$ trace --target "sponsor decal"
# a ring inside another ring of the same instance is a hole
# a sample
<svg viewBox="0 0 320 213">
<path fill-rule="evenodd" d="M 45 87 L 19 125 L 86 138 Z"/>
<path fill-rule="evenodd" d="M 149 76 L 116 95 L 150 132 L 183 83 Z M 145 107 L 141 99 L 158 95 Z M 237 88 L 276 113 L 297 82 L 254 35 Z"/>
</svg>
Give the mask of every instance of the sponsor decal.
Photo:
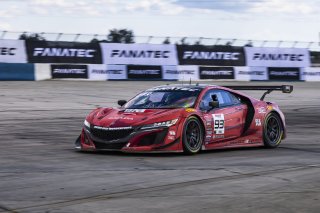
<svg viewBox="0 0 320 213">
<path fill-rule="evenodd" d="M 28 56 L 28 61 L 31 63 L 69 63 L 98 64 L 102 64 L 101 51 L 98 44 L 91 43 L 69 42 L 62 42 L 40 41 L 26 41 L 27 50 Z"/>
<path fill-rule="evenodd" d="M 134 65 L 128 65 L 127 67 L 128 79 L 162 79 L 162 70 L 161 66 L 152 66 Z"/>
<path fill-rule="evenodd" d="M 212 117 L 208 115 L 204 115 L 204 119 L 208 122 L 212 120 Z"/>
<path fill-rule="evenodd" d="M 282 68 L 284 67 L 276 68 L 270 67 L 268 68 L 269 80 L 284 80 L 282 81 L 291 80 L 300 80 L 300 69 L 298 68 Z"/>
<path fill-rule="evenodd" d="M 109 117 L 106 119 L 111 120 L 119 120 L 117 119 L 122 120 L 135 120 L 133 118 L 129 117 Z"/>
<path fill-rule="evenodd" d="M 211 138 L 216 139 L 223 139 L 224 137 L 224 135 L 215 135 Z"/>
<path fill-rule="evenodd" d="M 265 114 L 266 112 L 266 108 L 265 107 L 261 107 L 257 109 L 259 114 Z"/>
<path fill-rule="evenodd" d="M 147 90 L 150 91 L 161 91 L 163 90 L 168 91 L 166 90 L 173 91 L 188 91 L 193 92 L 202 90 L 199 88 L 195 88 L 179 87 L 164 87 L 160 86 L 162 87 L 158 87 Z"/>
<path fill-rule="evenodd" d="M 214 133 L 217 135 L 224 134 L 225 130 L 225 125 L 224 114 L 212 114 L 213 118 L 214 128 Z"/>
<path fill-rule="evenodd" d="M 234 79 L 234 68 L 232 67 L 200 67 L 199 69 L 200 75 L 200 79 Z"/>
<path fill-rule="evenodd" d="M 132 127 L 131 126 L 127 127 L 107 127 L 95 126 L 92 128 L 96 129 L 109 131 L 118 130 L 125 130 L 132 129 Z"/>
<path fill-rule="evenodd" d="M 124 64 L 145 65 L 177 65 L 176 50 L 175 45 L 170 45 L 148 44 L 125 44 L 105 43 L 101 43 L 101 48 L 103 52 L 104 57 L 103 62 L 106 64 Z"/>
<path fill-rule="evenodd" d="M 169 135 L 175 136 L 176 134 L 176 132 L 171 130 L 170 132 L 169 130 Z"/>
<path fill-rule="evenodd" d="M 25 41 L 21 40 L 1 40 L 0 38 L 0 62 L 11 63 L 27 63 L 27 57 L 25 47 Z"/>
<path fill-rule="evenodd" d="M 168 138 L 167 136 L 168 140 L 175 140 L 175 136 L 168 136 Z"/>
<path fill-rule="evenodd" d="M 255 119 L 255 125 L 257 126 L 261 126 L 261 120 L 259 119 Z"/>
<path fill-rule="evenodd" d="M 300 48 L 266 48 L 250 47 L 246 47 L 245 50 L 247 58 L 247 66 L 251 66 L 274 67 L 306 67 L 310 66 L 310 57 L 308 49 Z"/>
<path fill-rule="evenodd" d="M 180 65 L 206 65 L 229 66 L 245 66 L 245 59 L 244 50 L 242 47 L 216 46 L 208 46 L 186 45 L 177 45 L 178 55 Z"/>
<path fill-rule="evenodd" d="M 196 112 L 196 109 L 192 108 L 186 108 L 185 111 L 190 113 L 191 112 Z"/>
<path fill-rule="evenodd" d="M 140 113 L 141 113 L 145 111 L 145 109 L 125 109 L 125 111 L 123 112 L 128 113 L 137 113 L 135 112 Z"/>
<path fill-rule="evenodd" d="M 238 144 L 255 144 L 260 142 L 258 141 L 252 141 L 248 139 L 243 139 L 245 140 L 238 140 L 232 141 L 229 143 L 235 145 Z"/>
<path fill-rule="evenodd" d="M 87 65 L 65 65 L 61 64 L 63 65 L 51 65 L 51 70 L 52 78 L 82 78 L 86 79 L 88 78 L 88 74 Z"/>
</svg>

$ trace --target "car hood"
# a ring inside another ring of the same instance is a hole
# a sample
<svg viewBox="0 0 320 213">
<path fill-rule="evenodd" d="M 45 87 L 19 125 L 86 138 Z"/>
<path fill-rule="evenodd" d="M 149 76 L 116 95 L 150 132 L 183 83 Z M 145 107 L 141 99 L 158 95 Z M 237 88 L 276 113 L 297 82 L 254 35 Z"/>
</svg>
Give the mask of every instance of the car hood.
<svg viewBox="0 0 320 213">
<path fill-rule="evenodd" d="M 124 127 L 144 125 L 149 124 L 171 120 L 175 119 L 181 116 L 181 112 L 185 109 L 129 109 L 123 110 L 125 109 L 111 108 L 101 108 L 94 111 L 86 118 L 89 123 L 96 126 L 109 127 L 113 128 L 114 127 Z"/>
</svg>

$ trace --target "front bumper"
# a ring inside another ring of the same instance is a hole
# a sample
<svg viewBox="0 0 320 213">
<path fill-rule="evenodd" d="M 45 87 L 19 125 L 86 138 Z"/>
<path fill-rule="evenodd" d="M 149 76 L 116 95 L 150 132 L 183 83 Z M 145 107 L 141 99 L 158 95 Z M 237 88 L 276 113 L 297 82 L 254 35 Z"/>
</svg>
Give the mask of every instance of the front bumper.
<svg viewBox="0 0 320 213">
<path fill-rule="evenodd" d="M 142 130 L 142 129 L 138 127 L 130 129 L 122 130 L 116 130 L 112 131 L 108 130 L 94 128 L 94 126 L 88 127 L 84 126 L 82 130 L 81 134 L 76 142 L 76 149 L 86 151 L 98 150 L 132 152 L 183 152 L 181 145 L 177 126 L 174 126 L 162 128 L 158 128 Z"/>
</svg>

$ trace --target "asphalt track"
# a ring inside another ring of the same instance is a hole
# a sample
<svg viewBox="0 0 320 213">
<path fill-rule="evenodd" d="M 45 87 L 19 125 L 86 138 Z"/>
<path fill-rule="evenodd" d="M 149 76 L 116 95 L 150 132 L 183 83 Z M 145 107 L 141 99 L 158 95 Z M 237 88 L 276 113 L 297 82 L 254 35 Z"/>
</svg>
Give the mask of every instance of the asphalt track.
<svg viewBox="0 0 320 213">
<path fill-rule="evenodd" d="M 179 154 L 145 154 L 101 153 L 95 154 L 74 152 L 73 143 L 80 131 L 85 115 L 95 106 L 116 106 L 117 99 L 126 99 L 138 92 L 154 85 L 165 84 L 161 82 L 95 82 L 73 81 L 43 81 L 41 82 L 0 82 L 0 212 L 49 212 L 53 213 L 104 212 L 152 213 L 163 212 L 201 212 L 320 212 L 320 83 L 294 83 L 294 92 L 290 95 L 274 92 L 266 98 L 278 103 L 287 117 L 288 137 L 278 149 L 251 148 L 214 151 L 207 151 L 194 156 L 187 156 Z M 254 82 L 250 85 L 277 85 L 283 83 Z M 213 82 L 220 85 L 235 84 L 231 82 Z M 258 98 L 262 92 L 248 92 Z"/>
</svg>

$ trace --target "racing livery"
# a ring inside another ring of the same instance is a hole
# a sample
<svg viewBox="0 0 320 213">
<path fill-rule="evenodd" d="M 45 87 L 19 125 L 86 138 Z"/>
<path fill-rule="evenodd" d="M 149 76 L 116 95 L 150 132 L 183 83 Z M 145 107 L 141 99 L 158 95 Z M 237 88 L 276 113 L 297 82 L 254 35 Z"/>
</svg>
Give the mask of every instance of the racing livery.
<svg viewBox="0 0 320 213">
<path fill-rule="evenodd" d="M 76 149 L 83 151 L 104 150 L 116 150 L 126 152 L 184 152 L 190 154 L 195 154 L 202 150 L 206 150 L 237 147 L 250 147 L 263 146 L 271 148 L 277 147 L 286 136 L 285 118 L 277 104 L 264 101 L 265 96 L 274 90 L 278 90 L 290 94 L 294 88 L 290 85 L 274 86 L 223 86 L 196 84 L 193 85 L 168 85 L 155 87 L 142 92 L 127 102 L 123 100 L 118 100 L 119 108 L 99 108 L 92 111 L 85 119 L 81 133 L 76 142 Z M 266 91 L 259 100 L 239 92 L 239 90 L 262 90 Z"/>
</svg>

